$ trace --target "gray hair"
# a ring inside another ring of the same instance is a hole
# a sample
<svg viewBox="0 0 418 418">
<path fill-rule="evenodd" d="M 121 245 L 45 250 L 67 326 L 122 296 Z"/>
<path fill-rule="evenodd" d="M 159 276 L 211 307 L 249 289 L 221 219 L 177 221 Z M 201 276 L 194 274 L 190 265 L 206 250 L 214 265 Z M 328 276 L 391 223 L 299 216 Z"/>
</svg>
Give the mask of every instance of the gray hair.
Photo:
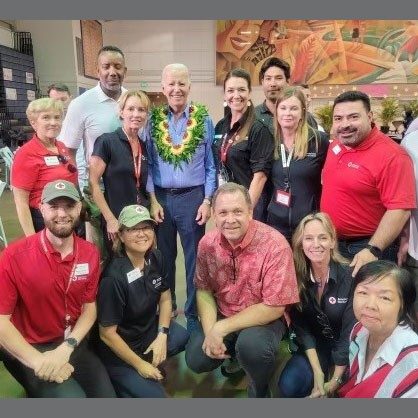
<svg viewBox="0 0 418 418">
<path fill-rule="evenodd" d="M 247 188 L 243 186 L 233 182 L 228 182 L 218 187 L 218 188 L 215 192 L 212 199 L 212 207 L 215 208 L 216 202 L 217 199 L 220 194 L 228 194 L 241 193 L 243 196 L 249 208 L 252 208 L 252 204 L 250 195 Z"/>
</svg>

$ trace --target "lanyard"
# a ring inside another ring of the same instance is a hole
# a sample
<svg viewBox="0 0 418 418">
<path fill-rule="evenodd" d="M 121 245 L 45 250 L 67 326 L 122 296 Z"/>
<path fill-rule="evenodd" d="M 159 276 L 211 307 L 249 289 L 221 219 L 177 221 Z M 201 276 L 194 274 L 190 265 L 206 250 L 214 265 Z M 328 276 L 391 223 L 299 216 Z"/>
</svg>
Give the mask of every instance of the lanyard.
<svg viewBox="0 0 418 418">
<path fill-rule="evenodd" d="M 138 139 L 138 154 L 139 155 L 135 156 L 135 151 L 133 145 L 129 139 L 128 140 L 131 149 L 134 165 L 134 176 L 136 181 L 137 199 L 137 203 L 140 204 L 139 194 L 140 184 L 140 179 L 142 160 L 142 149 L 140 141 Z M 124 134 L 128 137 L 126 133 Z"/>
<path fill-rule="evenodd" d="M 75 272 L 77 264 L 78 258 L 78 245 L 75 240 L 75 251 L 74 262 L 69 276 L 67 285 L 64 294 L 65 316 L 65 328 L 67 328 L 70 324 L 71 317 L 68 311 L 68 307 L 67 296 L 72 283 L 75 277 Z M 43 250 L 47 258 L 52 271 L 53 269 L 52 267 L 54 262 L 51 258 L 50 252 L 48 250 L 46 243 L 46 228 L 42 232 L 40 237 Z"/>
<path fill-rule="evenodd" d="M 288 168 L 290 167 L 290 163 L 293 155 L 293 147 L 289 154 L 286 160 L 286 153 L 285 148 L 283 144 L 280 144 L 281 151 L 281 155 L 282 163 L 283 168 Z"/>
<path fill-rule="evenodd" d="M 238 137 L 237 135 L 238 131 L 236 131 L 231 135 L 230 136 L 227 132 L 224 136 L 224 138 L 221 147 L 221 159 L 222 163 L 226 164 L 227 155 L 229 151 L 229 150 L 234 143 Z"/>
</svg>

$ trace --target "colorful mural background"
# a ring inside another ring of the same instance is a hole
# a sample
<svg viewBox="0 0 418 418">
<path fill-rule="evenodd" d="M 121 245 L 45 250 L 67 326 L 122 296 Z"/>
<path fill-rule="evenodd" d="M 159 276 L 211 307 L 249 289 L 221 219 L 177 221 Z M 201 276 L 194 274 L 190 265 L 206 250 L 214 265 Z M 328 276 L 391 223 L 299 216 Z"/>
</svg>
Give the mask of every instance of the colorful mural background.
<svg viewBox="0 0 418 418">
<path fill-rule="evenodd" d="M 249 70 L 254 85 L 258 85 L 259 70 L 264 61 L 271 56 L 277 56 L 289 62 L 292 69 L 291 84 L 324 84 L 328 85 L 363 84 L 418 83 L 418 21 L 394 20 L 231 20 L 218 20 L 217 24 L 216 69 L 216 82 L 221 85 L 226 74 L 231 68 L 240 67 Z"/>
</svg>

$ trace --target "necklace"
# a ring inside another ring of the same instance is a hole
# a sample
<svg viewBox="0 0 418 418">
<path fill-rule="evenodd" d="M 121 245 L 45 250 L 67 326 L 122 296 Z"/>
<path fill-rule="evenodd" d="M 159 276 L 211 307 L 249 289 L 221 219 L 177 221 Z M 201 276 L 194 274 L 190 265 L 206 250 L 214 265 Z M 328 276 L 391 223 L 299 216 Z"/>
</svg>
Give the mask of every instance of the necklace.
<svg viewBox="0 0 418 418">
<path fill-rule="evenodd" d="M 203 139 L 205 131 L 205 120 L 208 115 L 208 110 L 204 105 L 193 103 L 189 106 L 189 117 L 186 124 L 186 129 L 180 144 L 174 144 L 169 132 L 168 115 L 168 109 L 167 105 L 160 106 L 156 107 L 151 110 L 151 133 L 159 155 L 164 161 L 181 168 L 181 162 L 190 162 L 195 152 L 197 147 Z"/>
</svg>

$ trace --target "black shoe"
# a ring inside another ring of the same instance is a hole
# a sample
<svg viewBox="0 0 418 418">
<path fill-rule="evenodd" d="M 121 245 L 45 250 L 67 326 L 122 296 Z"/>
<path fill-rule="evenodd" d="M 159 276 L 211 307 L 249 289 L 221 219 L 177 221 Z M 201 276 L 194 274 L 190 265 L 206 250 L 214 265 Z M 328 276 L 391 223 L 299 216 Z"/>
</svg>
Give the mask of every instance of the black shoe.
<svg viewBox="0 0 418 418">
<path fill-rule="evenodd" d="M 229 378 L 235 378 L 242 377 L 246 374 L 245 373 L 244 369 L 241 367 L 236 359 L 229 359 L 228 361 L 227 359 L 227 364 L 221 366 L 221 374 L 226 377 Z"/>
</svg>

